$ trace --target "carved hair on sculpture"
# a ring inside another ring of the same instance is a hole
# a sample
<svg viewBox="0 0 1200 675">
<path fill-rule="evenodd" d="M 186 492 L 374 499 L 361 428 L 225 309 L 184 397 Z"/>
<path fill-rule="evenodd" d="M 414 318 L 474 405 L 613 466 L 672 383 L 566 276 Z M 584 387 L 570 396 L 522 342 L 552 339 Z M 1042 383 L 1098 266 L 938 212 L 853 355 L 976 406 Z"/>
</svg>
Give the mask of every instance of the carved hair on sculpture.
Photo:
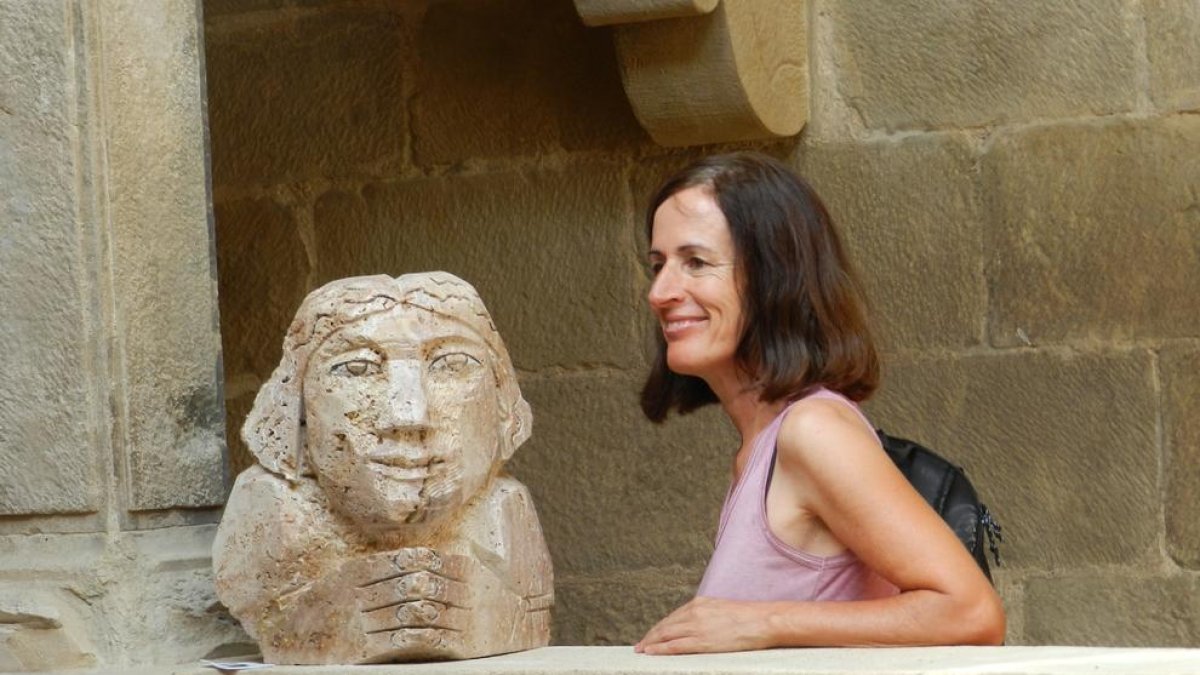
<svg viewBox="0 0 1200 675">
<path fill-rule="evenodd" d="M 308 448 L 309 438 L 306 430 L 305 387 L 310 361 L 329 339 L 345 329 L 384 313 L 415 316 L 422 321 L 435 315 L 463 327 L 485 346 L 487 364 L 497 392 L 498 422 L 504 426 L 497 460 L 506 460 L 531 434 L 531 415 L 528 403 L 521 396 L 511 359 L 480 296 L 470 284 L 447 272 L 431 272 L 390 277 L 383 275 L 348 278 L 334 281 L 310 293 L 300 306 L 285 338 L 281 363 L 260 390 L 242 429 L 242 437 L 262 467 L 293 482 L 316 473 Z"/>
</svg>

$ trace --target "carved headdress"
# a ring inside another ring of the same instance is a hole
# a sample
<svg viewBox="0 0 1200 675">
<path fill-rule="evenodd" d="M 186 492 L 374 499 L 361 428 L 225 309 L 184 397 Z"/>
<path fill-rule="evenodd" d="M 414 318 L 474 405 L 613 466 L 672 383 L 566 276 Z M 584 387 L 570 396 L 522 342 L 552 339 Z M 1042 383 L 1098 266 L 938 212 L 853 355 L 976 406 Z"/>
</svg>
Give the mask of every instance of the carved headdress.
<svg viewBox="0 0 1200 675">
<path fill-rule="evenodd" d="M 308 295 L 300 306 L 284 340 L 282 361 L 259 391 L 241 432 L 243 440 L 264 468 L 293 482 L 313 472 L 306 458 L 306 436 L 304 432 L 303 383 L 310 356 L 328 338 L 342 328 L 371 315 L 396 309 L 413 308 L 432 312 L 462 323 L 474 331 L 488 348 L 492 371 L 497 383 L 499 408 L 506 425 L 502 438 L 501 457 L 506 460 L 531 434 L 532 416 L 528 403 L 522 398 L 510 357 L 477 291 L 462 279 L 444 271 L 401 275 L 394 279 L 385 275 L 346 278 L 328 283 Z"/>
</svg>

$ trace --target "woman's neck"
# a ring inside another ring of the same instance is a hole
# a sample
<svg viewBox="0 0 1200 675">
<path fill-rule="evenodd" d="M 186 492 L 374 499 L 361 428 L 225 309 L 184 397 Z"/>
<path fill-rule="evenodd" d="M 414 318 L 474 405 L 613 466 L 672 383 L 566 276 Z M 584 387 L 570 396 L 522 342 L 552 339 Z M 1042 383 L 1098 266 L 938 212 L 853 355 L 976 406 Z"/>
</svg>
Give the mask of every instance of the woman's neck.
<svg viewBox="0 0 1200 675">
<path fill-rule="evenodd" d="M 753 384 L 749 377 L 739 371 L 731 371 L 720 377 L 705 378 L 709 386 L 717 397 L 723 410 L 733 423 L 744 443 L 753 438 L 775 418 L 786 404 L 786 401 L 766 402 L 761 399 L 761 388 Z"/>
</svg>

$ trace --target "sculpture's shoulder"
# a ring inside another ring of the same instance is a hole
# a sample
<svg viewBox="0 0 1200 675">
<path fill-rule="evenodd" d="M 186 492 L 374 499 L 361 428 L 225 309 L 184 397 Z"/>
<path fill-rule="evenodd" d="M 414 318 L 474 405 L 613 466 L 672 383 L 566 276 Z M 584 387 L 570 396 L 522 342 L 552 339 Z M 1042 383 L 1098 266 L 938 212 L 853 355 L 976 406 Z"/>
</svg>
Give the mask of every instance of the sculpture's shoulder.
<svg viewBox="0 0 1200 675">
<path fill-rule="evenodd" d="M 294 484 L 255 465 L 240 474 L 235 482 L 213 544 L 213 559 L 218 593 L 224 603 L 236 614 L 244 606 L 253 605 L 303 585 L 312 573 L 335 562 L 344 544 L 336 532 L 330 515 L 314 481 L 306 480 Z"/>
<path fill-rule="evenodd" d="M 490 499 L 497 499 L 521 508 L 527 507 L 532 509 L 532 498 L 527 487 L 517 479 L 505 473 L 502 473 L 495 478 L 489 495 Z"/>
<path fill-rule="evenodd" d="M 329 520 L 328 510 L 315 481 L 306 479 L 296 483 L 292 483 L 264 469 L 257 464 L 239 474 L 234 484 L 219 527 L 218 536 L 260 536 L 272 532 L 288 533 L 298 535 L 304 534 L 304 530 L 295 528 L 297 519 L 312 522 Z"/>
<path fill-rule="evenodd" d="M 536 529 L 538 536 L 542 535 L 540 525 L 530 492 L 524 484 L 512 477 L 502 473 L 495 478 L 486 494 L 482 495 L 476 504 L 474 510 L 481 513 L 489 526 L 488 530 L 494 530 L 497 526 L 512 531 L 530 529 Z"/>
<path fill-rule="evenodd" d="M 527 487 L 512 477 L 502 474 L 493 481 L 489 490 L 474 506 L 472 516 L 464 523 L 465 531 L 476 557 L 500 576 L 509 580 L 513 591 L 524 598 L 550 593 L 552 588 L 552 565 L 532 498 Z"/>
</svg>

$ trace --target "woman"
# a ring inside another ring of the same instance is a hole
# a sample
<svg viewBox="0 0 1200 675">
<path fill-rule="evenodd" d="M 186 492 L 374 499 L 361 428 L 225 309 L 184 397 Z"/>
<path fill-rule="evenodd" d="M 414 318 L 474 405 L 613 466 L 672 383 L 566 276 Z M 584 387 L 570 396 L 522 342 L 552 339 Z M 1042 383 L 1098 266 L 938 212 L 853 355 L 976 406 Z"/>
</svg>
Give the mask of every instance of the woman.
<svg viewBox="0 0 1200 675">
<path fill-rule="evenodd" d="M 865 320 L 862 297 L 825 208 L 811 188 L 780 163 L 762 155 L 740 153 L 703 159 L 667 181 L 652 200 L 647 216 L 653 282 L 647 299 L 661 326 L 658 357 L 641 396 L 648 418 L 660 423 L 672 409 L 682 414 L 709 403 L 719 403 L 742 437 L 714 551 L 696 598 L 657 623 L 635 647 L 650 655 L 801 646 L 1000 644 L 1006 624 L 999 597 L 958 539 L 891 463 L 856 403 L 866 399 L 878 385 L 878 363 Z"/>
</svg>

